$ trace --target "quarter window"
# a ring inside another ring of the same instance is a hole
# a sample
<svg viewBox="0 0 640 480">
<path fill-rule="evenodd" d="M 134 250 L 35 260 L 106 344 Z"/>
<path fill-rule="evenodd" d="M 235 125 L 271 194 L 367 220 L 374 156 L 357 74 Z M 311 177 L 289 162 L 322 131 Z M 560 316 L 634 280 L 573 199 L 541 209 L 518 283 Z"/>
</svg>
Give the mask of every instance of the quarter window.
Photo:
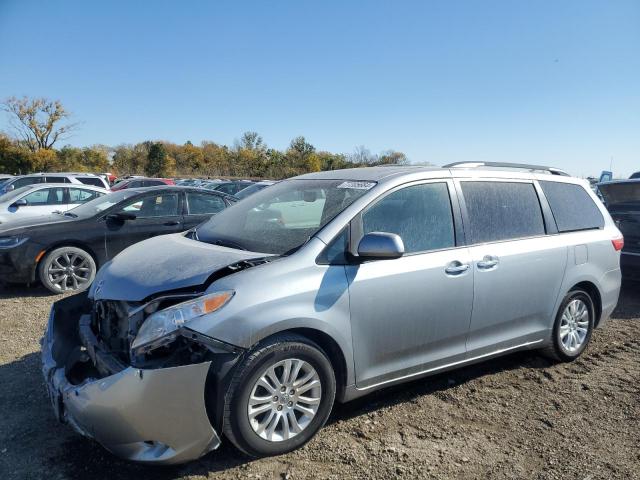
<svg viewBox="0 0 640 480">
<path fill-rule="evenodd" d="M 559 182 L 541 181 L 539 182 L 548 201 L 556 223 L 559 232 L 565 232 L 589 229 L 604 228 L 604 219 L 600 211 L 591 197 L 581 185 Z"/>
<path fill-rule="evenodd" d="M 188 213 L 193 215 L 210 214 L 214 214 L 219 212 L 225 208 L 225 204 L 223 199 L 217 195 L 213 195 L 200 193 L 187 192 Z"/>
<path fill-rule="evenodd" d="M 545 234 L 544 222 L 538 197 L 533 184 L 529 183 L 477 181 L 462 181 L 461 186 L 469 218 L 469 232 L 473 244 L 536 236 Z"/>
<path fill-rule="evenodd" d="M 102 193 L 93 191 L 76 188 L 69 188 L 69 203 L 73 204 L 78 203 L 84 203 L 88 201 L 102 196 Z"/>
<path fill-rule="evenodd" d="M 422 252 L 453 247 L 455 243 L 452 209 L 447 184 L 443 182 L 417 185 L 404 188 L 388 195 L 369 208 L 362 216 L 363 226 L 363 233 L 380 232 L 395 233 L 402 238 L 406 253 Z"/>
</svg>

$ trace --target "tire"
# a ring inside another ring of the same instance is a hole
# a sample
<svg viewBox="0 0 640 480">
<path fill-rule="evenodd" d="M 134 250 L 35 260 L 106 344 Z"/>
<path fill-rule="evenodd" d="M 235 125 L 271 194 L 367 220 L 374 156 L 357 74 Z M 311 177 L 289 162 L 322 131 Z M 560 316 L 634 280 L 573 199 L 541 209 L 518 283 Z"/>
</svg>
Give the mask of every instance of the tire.
<svg viewBox="0 0 640 480">
<path fill-rule="evenodd" d="M 594 326 L 595 312 L 593 300 L 586 291 L 576 289 L 569 292 L 563 300 L 557 313 L 552 333 L 551 344 L 542 351 L 547 356 L 557 361 L 568 362 L 575 360 L 584 352 L 590 340 Z"/>
<path fill-rule="evenodd" d="M 335 375 L 331 362 L 321 348 L 306 338 L 295 334 L 279 334 L 265 341 L 251 351 L 237 368 L 226 392 L 223 419 L 223 433 L 239 450 L 252 457 L 280 455 L 300 447 L 309 441 L 325 423 L 329 416 L 333 405 L 336 389 Z M 288 385 L 286 390 L 273 381 L 274 377 Z M 260 401 L 250 406 L 250 399 L 259 397 Z M 289 364 L 289 381 L 284 377 Z M 272 376 L 268 377 L 266 372 L 273 367 Z M 271 388 L 266 389 L 261 379 Z M 249 408 L 255 411 L 250 417 Z"/>
<path fill-rule="evenodd" d="M 83 291 L 90 286 L 95 277 L 97 269 L 96 264 L 92 256 L 86 251 L 76 247 L 61 247 L 53 250 L 44 256 L 38 267 L 40 281 L 48 290 L 54 293 L 75 292 Z"/>
</svg>

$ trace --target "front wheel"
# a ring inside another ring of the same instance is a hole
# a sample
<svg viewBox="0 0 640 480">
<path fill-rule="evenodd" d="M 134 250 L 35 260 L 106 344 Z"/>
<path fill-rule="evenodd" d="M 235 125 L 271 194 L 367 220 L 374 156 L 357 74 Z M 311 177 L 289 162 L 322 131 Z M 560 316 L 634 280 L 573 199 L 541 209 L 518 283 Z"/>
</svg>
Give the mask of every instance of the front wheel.
<svg viewBox="0 0 640 480">
<path fill-rule="evenodd" d="M 595 311 L 593 301 L 588 293 L 582 290 L 572 290 L 566 296 L 560 306 L 553 329 L 551 345 L 545 350 L 546 354 L 554 359 L 567 362 L 578 358 L 586 348 L 590 340 L 595 321 Z"/>
<path fill-rule="evenodd" d="M 324 352 L 314 343 L 299 335 L 285 334 L 276 336 L 255 348 L 238 368 L 232 380 L 226 396 L 223 424 L 224 433 L 231 442 L 248 455 L 256 457 L 282 454 L 298 448 L 308 442 L 325 423 L 332 409 L 336 388 L 335 376 L 331 363 Z"/>
<path fill-rule="evenodd" d="M 39 276 L 42 283 L 47 289 L 54 293 L 62 293 L 72 291 L 82 291 L 89 287 L 95 277 L 97 268 L 94 259 L 88 252 L 76 247 L 60 247 L 46 254 L 40 263 L 39 268 Z"/>
</svg>

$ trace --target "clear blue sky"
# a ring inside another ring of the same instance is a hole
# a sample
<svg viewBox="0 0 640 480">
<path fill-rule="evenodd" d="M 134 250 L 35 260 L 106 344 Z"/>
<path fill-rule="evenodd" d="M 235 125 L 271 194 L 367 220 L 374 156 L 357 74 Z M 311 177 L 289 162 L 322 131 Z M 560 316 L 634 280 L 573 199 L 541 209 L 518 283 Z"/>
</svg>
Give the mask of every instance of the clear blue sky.
<svg viewBox="0 0 640 480">
<path fill-rule="evenodd" d="M 258 131 L 269 145 L 283 149 L 295 135 L 303 135 L 319 149 L 349 153 L 362 144 L 374 152 L 390 148 L 406 152 L 412 161 L 447 162 L 469 160 L 535 162 L 567 168 L 576 175 L 595 174 L 608 167 L 612 156 L 615 173 L 625 175 L 640 169 L 640 1 L 362 1 L 181 1 L 54 1 L 0 0 L 0 98 L 12 95 L 43 96 L 60 99 L 82 123 L 81 130 L 68 142 L 74 145 L 133 143 L 148 139 L 163 139 L 177 142 L 209 140 L 230 144 L 246 130 Z M 6 116 L 0 116 L 0 130 L 7 128 Z"/>
</svg>

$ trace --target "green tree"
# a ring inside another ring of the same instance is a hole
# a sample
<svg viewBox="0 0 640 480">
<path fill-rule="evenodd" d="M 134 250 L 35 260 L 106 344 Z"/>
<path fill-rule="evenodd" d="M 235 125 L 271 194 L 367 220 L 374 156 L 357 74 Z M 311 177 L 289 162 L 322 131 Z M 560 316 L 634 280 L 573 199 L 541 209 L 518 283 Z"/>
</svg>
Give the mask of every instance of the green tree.
<svg viewBox="0 0 640 480">
<path fill-rule="evenodd" d="M 156 142 L 151 145 L 149 149 L 145 171 L 147 175 L 154 177 L 166 177 L 171 175 L 172 171 L 168 155 L 164 145 L 160 142 Z"/>
</svg>

